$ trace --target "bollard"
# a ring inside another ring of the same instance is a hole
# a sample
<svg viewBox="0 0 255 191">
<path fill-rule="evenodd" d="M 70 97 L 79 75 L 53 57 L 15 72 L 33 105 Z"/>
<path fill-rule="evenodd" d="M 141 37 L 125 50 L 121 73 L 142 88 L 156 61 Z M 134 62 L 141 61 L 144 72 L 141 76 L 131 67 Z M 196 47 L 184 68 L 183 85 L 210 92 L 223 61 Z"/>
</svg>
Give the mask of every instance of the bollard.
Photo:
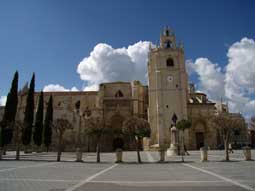
<svg viewBox="0 0 255 191">
<path fill-rule="evenodd" d="M 122 149 L 116 149 L 116 163 L 121 163 L 122 161 Z"/>
<path fill-rule="evenodd" d="M 201 158 L 201 162 L 203 162 L 207 161 L 208 155 L 207 148 L 205 147 L 201 147 L 200 150 Z"/>
<path fill-rule="evenodd" d="M 79 147 L 78 149 L 77 147 L 76 152 L 76 162 L 82 162 L 82 152 Z"/>
<path fill-rule="evenodd" d="M 246 161 L 250 161 L 251 159 L 251 148 L 249 147 L 245 147 L 244 146 L 243 151 L 245 158 Z"/>
</svg>

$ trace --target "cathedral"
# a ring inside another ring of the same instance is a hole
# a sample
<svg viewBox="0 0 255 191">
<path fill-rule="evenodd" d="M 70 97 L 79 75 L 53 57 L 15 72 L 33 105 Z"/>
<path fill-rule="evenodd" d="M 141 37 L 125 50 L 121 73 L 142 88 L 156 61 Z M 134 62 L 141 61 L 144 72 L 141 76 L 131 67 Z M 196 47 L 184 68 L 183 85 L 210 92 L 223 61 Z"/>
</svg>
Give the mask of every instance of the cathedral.
<svg viewBox="0 0 255 191">
<path fill-rule="evenodd" d="M 119 81 L 99 84 L 99 91 L 61 92 L 44 92 L 45 107 L 50 94 L 53 96 L 54 111 L 54 119 L 61 118 L 67 118 L 73 125 L 74 129 L 66 132 L 64 139 L 64 150 L 69 151 L 74 151 L 78 134 L 81 134 L 82 146 L 83 151 L 95 151 L 95 142 L 92 137 L 88 137 L 82 133 L 86 128 L 86 120 L 83 116 L 88 113 L 92 116 L 102 116 L 104 120 L 108 122 L 112 128 L 120 128 L 124 120 L 131 116 L 135 116 L 147 119 L 149 121 L 152 131 L 151 137 L 144 141 L 144 149 L 156 149 L 162 147 L 169 147 L 170 143 L 170 130 L 172 123 L 172 117 L 175 113 L 177 120 L 188 119 L 192 122 L 192 127 L 185 132 L 185 144 L 188 150 L 196 150 L 203 146 L 207 146 L 215 150 L 222 142 L 215 128 L 210 125 L 209 118 L 219 112 L 228 112 L 228 108 L 226 104 L 213 102 L 208 99 L 206 94 L 196 91 L 194 84 L 188 82 L 188 78 L 185 65 L 184 48 L 182 44 L 177 44 L 174 32 L 170 28 L 165 28 L 160 35 L 160 44 L 155 47 L 150 47 L 148 58 L 148 86 L 142 84 L 138 81 L 124 82 Z M 102 142 L 102 151 L 112 151 L 112 147 L 113 135 L 104 135 Z M 17 118 L 23 120 L 24 116 L 25 102 L 25 94 L 20 93 Z M 247 129 L 241 129 L 237 132 L 236 140 L 239 144 L 245 142 L 247 138 Z M 125 150 L 135 150 L 134 140 L 129 137 L 124 137 L 125 145 Z M 75 113 L 75 104 L 80 101 L 80 114 Z M 35 102 L 36 106 L 39 97 L 39 93 L 35 93 Z M 234 114 L 238 117 L 243 118 L 240 114 Z M 53 135 L 53 150 L 55 143 Z"/>
</svg>

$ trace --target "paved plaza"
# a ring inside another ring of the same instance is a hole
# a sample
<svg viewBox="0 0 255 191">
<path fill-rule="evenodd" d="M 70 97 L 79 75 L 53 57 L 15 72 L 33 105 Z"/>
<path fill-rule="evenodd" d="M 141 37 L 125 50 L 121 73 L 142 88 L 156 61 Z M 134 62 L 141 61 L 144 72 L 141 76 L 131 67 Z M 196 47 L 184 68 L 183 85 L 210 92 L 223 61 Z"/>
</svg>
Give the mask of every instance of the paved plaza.
<svg viewBox="0 0 255 191">
<path fill-rule="evenodd" d="M 231 162 L 223 162 L 224 155 L 224 151 L 209 151 L 209 162 L 200 162 L 200 155 L 199 151 L 192 151 L 189 156 L 185 156 L 185 163 L 181 163 L 181 157 L 167 157 L 167 163 L 158 163 L 159 157 L 157 152 L 142 152 L 141 155 L 144 163 L 140 164 L 136 164 L 136 152 L 124 152 L 124 164 L 114 164 L 115 158 L 114 153 L 102 153 L 102 163 L 99 164 L 95 163 L 96 157 L 95 153 L 85 153 L 84 158 L 85 162 L 81 163 L 74 162 L 75 158 L 75 153 L 63 153 L 62 158 L 63 162 L 56 162 L 56 153 L 37 153 L 21 155 L 21 161 L 14 161 L 15 152 L 9 152 L 0 163 L 0 191 L 97 191 L 172 191 L 189 191 L 193 190 L 198 191 L 239 191 L 254 190 L 255 186 L 255 161 L 244 161 L 242 151 L 235 151 L 235 153 L 230 155 L 232 160 Z M 255 157 L 255 152 L 253 149 L 253 160 Z"/>
</svg>

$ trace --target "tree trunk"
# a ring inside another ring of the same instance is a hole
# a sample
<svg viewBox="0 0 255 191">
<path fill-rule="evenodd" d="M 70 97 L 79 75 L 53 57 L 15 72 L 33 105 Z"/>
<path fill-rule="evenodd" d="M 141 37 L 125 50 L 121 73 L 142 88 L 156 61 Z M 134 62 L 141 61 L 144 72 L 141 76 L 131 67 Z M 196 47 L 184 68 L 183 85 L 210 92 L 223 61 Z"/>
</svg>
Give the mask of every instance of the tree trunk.
<svg viewBox="0 0 255 191">
<path fill-rule="evenodd" d="M 225 160 L 228 161 L 229 161 L 229 150 L 228 143 L 229 145 L 228 141 L 229 142 L 228 140 L 224 140 L 225 156 Z"/>
<path fill-rule="evenodd" d="M 182 135 L 182 154 L 181 152 L 182 158 L 182 162 L 184 162 L 184 151 L 185 153 L 184 148 L 184 130 L 183 128 Z"/>
<path fill-rule="evenodd" d="M 6 146 L 5 144 L 2 148 L 3 151 L 2 152 L 3 155 L 6 155 Z"/>
<path fill-rule="evenodd" d="M 139 138 L 137 138 L 137 153 L 138 163 L 139 163 L 143 162 L 141 161 L 140 150 L 140 143 L 141 139 Z"/>
<path fill-rule="evenodd" d="M 96 148 L 97 158 L 97 163 L 100 163 L 100 143 L 98 140 Z"/>
<path fill-rule="evenodd" d="M 16 126 L 15 132 L 16 130 L 15 134 L 15 138 L 16 148 L 16 160 L 19 160 L 20 158 L 20 142 L 19 133 L 20 129 L 18 123 Z"/>
<path fill-rule="evenodd" d="M 87 152 L 90 152 L 90 140 L 88 135 L 87 138 Z"/>
<path fill-rule="evenodd" d="M 57 162 L 60 162 L 61 158 L 61 151 L 62 150 L 58 149 L 57 158 Z"/>
<path fill-rule="evenodd" d="M 62 139 L 62 135 L 60 135 L 59 140 L 58 147 L 57 158 L 57 162 L 60 162 L 61 158 L 61 151 Z"/>
<path fill-rule="evenodd" d="M 16 160 L 20 160 L 20 147 L 19 142 L 16 147 Z"/>
<path fill-rule="evenodd" d="M 41 146 L 37 146 L 36 149 L 37 154 L 38 153 L 42 153 L 42 147 Z"/>
<path fill-rule="evenodd" d="M 0 160 L 2 160 L 2 158 L 3 152 L 2 147 L 0 147 Z"/>
</svg>

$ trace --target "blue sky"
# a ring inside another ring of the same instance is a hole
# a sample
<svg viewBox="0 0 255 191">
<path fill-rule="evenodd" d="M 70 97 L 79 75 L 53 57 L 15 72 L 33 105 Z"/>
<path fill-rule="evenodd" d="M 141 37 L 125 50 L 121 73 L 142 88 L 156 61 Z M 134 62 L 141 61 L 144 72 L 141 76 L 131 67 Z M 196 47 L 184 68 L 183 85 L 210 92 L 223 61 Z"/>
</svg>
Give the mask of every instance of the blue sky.
<svg viewBox="0 0 255 191">
<path fill-rule="evenodd" d="M 36 72 L 36 90 L 43 89 L 46 84 L 60 84 L 67 88 L 76 87 L 80 89 L 86 86 L 86 81 L 82 80 L 76 70 L 78 65 L 84 58 L 88 57 L 90 53 L 98 43 L 106 43 L 114 48 L 127 47 L 139 41 L 150 41 L 154 43 L 158 43 L 160 31 L 166 24 L 173 28 L 178 39 L 184 41 L 186 58 L 195 61 L 199 57 L 207 58 L 213 63 L 217 63 L 223 70 L 228 62 L 227 53 L 231 45 L 245 37 L 255 39 L 255 1 L 251 0 L 218 0 L 212 1 L 196 0 L 192 1 L 174 0 L 149 1 L 135 0 L 124 1 L 112 0 L 102 1 L 68 0 L 0 0 L 0 95 L 7 95 L 13 75 L 16 69 L 20 74 L 20 87 L 31 78 L 32 73 Z M 199 84 L 199 75 L 192 75 L 191 80 Z"/>
</svg>

